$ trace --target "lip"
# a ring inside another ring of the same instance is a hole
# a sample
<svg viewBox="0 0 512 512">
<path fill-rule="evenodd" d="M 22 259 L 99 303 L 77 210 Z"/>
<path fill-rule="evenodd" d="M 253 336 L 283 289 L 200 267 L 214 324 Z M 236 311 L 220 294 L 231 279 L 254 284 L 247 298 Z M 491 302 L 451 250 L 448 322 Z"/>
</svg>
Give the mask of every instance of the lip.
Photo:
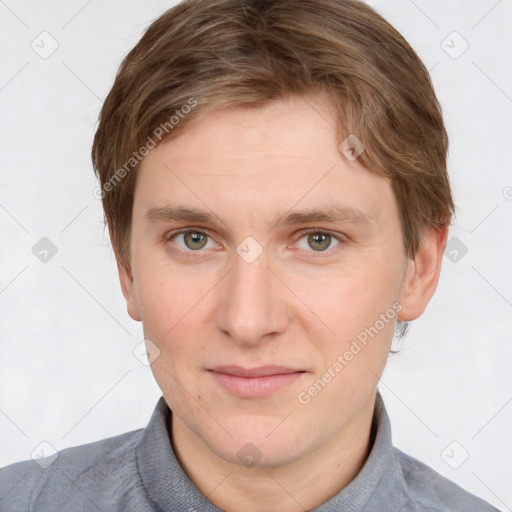
<svg viewBox="0 0 512 512">
<path fill-rule="evenodd" d="M 303 371 L 281 366 L 263 366 L 250 369 L 231 365 L 222 365 L 208 370 L 220 386 L 229 393 L 241 398 L 261 398 L 269 396 L 294 382 L 307 372 Z"/>
</svg>

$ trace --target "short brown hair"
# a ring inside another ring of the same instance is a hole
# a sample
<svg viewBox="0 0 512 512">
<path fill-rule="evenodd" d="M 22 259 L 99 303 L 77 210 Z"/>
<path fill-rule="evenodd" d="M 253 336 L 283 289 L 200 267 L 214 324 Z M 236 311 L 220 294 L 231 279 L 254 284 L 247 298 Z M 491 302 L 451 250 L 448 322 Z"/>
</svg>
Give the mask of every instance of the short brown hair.
<svg viewBox="0 0 512 512">
<path fill-rule="evenodd" d="M 129 242 L 136 172 L 142 156 L 157 143 L 176 136 L 196 117 L 214 109 L 232 106 L 256 106 L 292 95 L 328 94 L 338 111 L 340 143 L 348 134 L 355 134 L 366 147 L 358 160 L 372 172 L 389 177 L 400 210 L 405 251 L 411 258 L 420 246 L 424 230 L 449 225 L 454 208 L 446 166 L 448 140 L 440 109 L 426 68 L 404 38 L 372 8 L 357 0 L 186 0 L 167 11 L 149 26 L 141 39 L 125 58 L 102 108 L 92 150 L 94 168 L 100 180 L 103 208 L 116 255 L 124 265 L 130 266 Z M 163 135 L 154 141 L 157 131 Z M 179 116 L 178 124 L 170 121 Z"/>
</svg>

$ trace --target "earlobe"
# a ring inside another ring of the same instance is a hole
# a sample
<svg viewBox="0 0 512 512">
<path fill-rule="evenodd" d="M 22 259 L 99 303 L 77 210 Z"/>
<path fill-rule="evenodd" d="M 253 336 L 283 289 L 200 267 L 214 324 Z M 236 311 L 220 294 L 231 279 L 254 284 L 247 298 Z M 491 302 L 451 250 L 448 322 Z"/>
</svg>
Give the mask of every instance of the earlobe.
<svg viewBox="0 0 512 512">
<path fill-rule="evenodd" d="M 409 266 L 406 273 L 401 302 L 402 308 L 398 317 L 398 321 L 411 321 L 417 318 L 423 314 L 437 287 L 441 269 L 442 259 L 449 227 L 442 227 L 427 231 L 424 236 L 421 247 L 417 252 L 413 259 L 409 259 Z"/>
<path fill-rule="evenodd" d="M 141 321 L 141 317 L 136 298 L 136 294 L 134 288 L 134 283 L 131 269 L 123 263 L 117 258 L 116 258 L 121 287 L 124 296 L 127 303 L 127 311 L 131 318 L 136 321 Z"/>
</svg>

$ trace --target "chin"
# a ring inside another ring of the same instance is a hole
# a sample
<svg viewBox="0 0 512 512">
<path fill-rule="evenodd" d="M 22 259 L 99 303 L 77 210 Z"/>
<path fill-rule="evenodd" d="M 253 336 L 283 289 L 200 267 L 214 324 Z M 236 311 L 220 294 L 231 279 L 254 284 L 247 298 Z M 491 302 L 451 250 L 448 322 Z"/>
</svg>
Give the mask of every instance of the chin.
<svg viewBox="0 0 512 512">
<path fill-rule="evenodd" d="M 290 423 L 285 427 L 286 420 L 282 425 L 278 425 L 274 419 L 262 418 L 257 419 L 253 417 L 247 420 L 252 424 L 241 426 L 240 422 L 232 423 L 226 426 L 233 435 L 233 437 L 224 436 L 220 439 L 203 438 L 213 453 L 230 463 L 248 467 L 270 468 L 288 464 L 303 456 L 312 441 L 311 434 L 304 428 L 302 433 L 299 425 Z"/>
<path fill-rule="evenodd" d="M 258 444 L 249 441 L 240 444 L 240 448 L 233 452 L 232 446 L 226 447 L 221 447 L 217 455 L 230 463 L 249 468 L 272 468 L 284 466 L 293 462 L 301 457 L 301 452 L 297 450 L 297 444 L 289 446 L 280 442 L 277 446 Z"/>
</svg>

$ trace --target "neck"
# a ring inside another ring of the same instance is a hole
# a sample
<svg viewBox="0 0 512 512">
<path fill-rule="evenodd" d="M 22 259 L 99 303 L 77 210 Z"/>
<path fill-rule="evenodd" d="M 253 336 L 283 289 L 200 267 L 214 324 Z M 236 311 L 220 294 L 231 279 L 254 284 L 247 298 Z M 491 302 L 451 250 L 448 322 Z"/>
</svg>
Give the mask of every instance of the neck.
<svg viewBox="0 0 512 512">
<path fill-rule="evenodd" d="M 269 467 L 247 467 L 229 462 L 219 457 L 205 444 L 203 440 L 185 426 L 179 419 L 172 416 L 171 430 L 174 450 L 183 469 L 199 490 L 216 506 L 227 512 L 243 511 L 248 512 L 265 512 L 276 510 L 283 512 L 293 512 L 310 510 L 317 507 L 337 494 L 355 478 L 364 464 L 371 448 L 370 436 L 374 406 L 373 402 L 361 410 L 359 415 L 343 430 L 313 451 L 288 464 Z"/>
</svg>

